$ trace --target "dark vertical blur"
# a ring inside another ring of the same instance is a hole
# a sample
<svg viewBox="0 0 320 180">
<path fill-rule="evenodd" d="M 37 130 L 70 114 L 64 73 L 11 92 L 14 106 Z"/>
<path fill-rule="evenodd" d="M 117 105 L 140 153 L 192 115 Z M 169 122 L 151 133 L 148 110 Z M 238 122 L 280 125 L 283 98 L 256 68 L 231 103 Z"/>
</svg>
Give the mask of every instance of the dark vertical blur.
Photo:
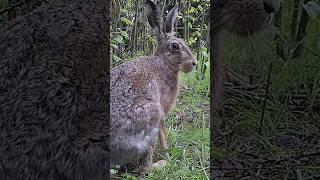
<svg viewBox="0 0 320 180">
<path fill-rule="evenodd" d="M 109 178 L 109 34 L 109 1 L 105 0 L 29 0 L 25 1 L 12 0 L 0 2 L 0 118 L 0 180 L 44 179 L 56 179 L 73 180 L 84 179 L 105 180 Z"/>
</svg>

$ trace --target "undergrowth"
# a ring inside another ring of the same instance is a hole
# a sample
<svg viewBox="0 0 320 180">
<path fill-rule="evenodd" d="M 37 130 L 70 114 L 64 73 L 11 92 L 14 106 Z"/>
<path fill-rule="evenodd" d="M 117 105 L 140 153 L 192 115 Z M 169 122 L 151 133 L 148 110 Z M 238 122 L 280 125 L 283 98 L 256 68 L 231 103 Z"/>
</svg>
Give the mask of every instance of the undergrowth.
<svg viewBox="0 0 320 180">
<path fill-rule="evenodd" d="M 285 59 L 277 57 L 272 34 L 265 34 L 251 40 L 246 40 L 232 36 L 226 39 L 224 54 L 224 59 L 228 67 L 243 78 L 247 85 L 237 86 L 226 83 L 224 88 L 226 89 L 223 107 L 224 111 L 216 117 L 214 129 L 219 129 L 212 138 L 213 145 L 211 151 L 213 159 L 212 174 L 216 178 L 229 175 L 235 179 L 315 179 L 320 178 L 320 96 L 320 59 L 317 54 L 320 47 L 314 44 L 315 39 L 306 42 L 305 46 L 310 50 L 305 50 L 301 57 Z M 272 66 L 269 83 L 268 81 L 269 69 L 272 62 Z M 268 86 L 268 94 L 265 93 Z"/>
</svg>

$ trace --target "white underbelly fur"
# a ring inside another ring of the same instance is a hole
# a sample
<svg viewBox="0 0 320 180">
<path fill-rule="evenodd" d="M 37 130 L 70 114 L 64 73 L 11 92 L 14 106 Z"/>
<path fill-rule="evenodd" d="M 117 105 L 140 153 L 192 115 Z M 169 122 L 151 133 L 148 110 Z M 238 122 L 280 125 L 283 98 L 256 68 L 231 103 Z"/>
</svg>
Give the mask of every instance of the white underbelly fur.
<svg viewBox="0 0 320 180">
<path fill-rule="evenodd" d="M 147 129 L 149 131 L 143 130 L 136 134 L 122 135 L 120 139 L 120 137 L 112 137 L 111 135 L 111 166 L 114 165 L 121 165 L 129 162 L 133 160 L 137 159 L 147 152 L 150 148 L 150 145 L 154 144 L 156 140 L 158 134 L 159 128 L 157 127 L 151 127 Z"/>
</svg>

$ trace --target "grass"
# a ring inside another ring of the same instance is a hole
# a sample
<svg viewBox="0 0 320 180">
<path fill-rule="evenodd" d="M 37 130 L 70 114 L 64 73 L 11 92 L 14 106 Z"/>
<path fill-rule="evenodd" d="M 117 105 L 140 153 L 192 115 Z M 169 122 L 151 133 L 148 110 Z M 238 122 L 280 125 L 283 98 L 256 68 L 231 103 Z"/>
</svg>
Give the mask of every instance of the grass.
<svg viewBox="0 0 320 180">
<path fill-rule="evenodd" d="M 265 34 L 257 38 L 252 36 L 252 40 L 246 40 L 232 36 L 226 38 L 224 54 L 224 59 L 228 67 L 245 78 L 250 84 L 251 89 L 245 87 L 241 88 L 234 86 L 226 85 L 225 97 L 223 106 L 224 112 L 220 113 L 215 122 L 221 122 L 214 127 L 220 130 L 213 137 L 211 152 L 215 161 L 212 175 L 217 177 L 227 173 L 235 178 L 260 179 L 316 179 L 320 177 L 320 113 L 320 69 L 320 58 L 316 55 L 320 48 L 311 40 L 304 44 L 309 49 L 299 59 L 277 59 L 272 35 Z M 269 66 L 273 61 L 273 68 L 271 74 L 269 93 L 266 103 L 262 126 L 259 126 L 262 116 Z M 217 168 L 224 168 L 230 170 L 217 170 Z M 261 127 L 261 134 L 258 133 Z"/>
<path fill-rule="evenodd" d="M 181 76 L 182 88 L 176 106 L 166 120 L 166 132 L 169 149 L 168 150 L 169 157 L 166 166 L 158 169 L 153 169 L 144 179 L 157 179 L 161 180 L 172 179 L 195 179 L 204 180 L 209 179 L 209 154 L 210 150 L 209 135 L 209 99 L 208 95 L 209 87 L 209 72 L 207 72 L 203 80 L 198 80 L 196 70 L 192 73 L 186 74 L 182 73 Z M 154 159 L 154 162 L 164 159 L 163 154 L 159 150 L 158 144 L 157 146 Z M 129 174 L 124 174 L 120 179 L 129 180 L 139 179 L 138 178 Z"/>
</svg>

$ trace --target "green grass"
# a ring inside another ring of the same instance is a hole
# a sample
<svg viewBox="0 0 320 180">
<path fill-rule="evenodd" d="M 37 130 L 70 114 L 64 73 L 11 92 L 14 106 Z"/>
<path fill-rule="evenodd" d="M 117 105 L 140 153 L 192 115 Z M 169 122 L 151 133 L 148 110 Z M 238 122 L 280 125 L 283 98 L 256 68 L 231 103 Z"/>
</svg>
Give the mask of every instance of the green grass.
<svg viewBox="0 0 320 180">
<path fill-rule="evenodd" d="M 220 124 L 216 127 L 221 131 L 215 135 L 213 139 L 214 144 L 211 148 L 212 155 L 216 161 L 229 160 L 238 165 L 228 164 L 217 166 L 242 169 L 235 173 L 237 178 L 244 177 L 255 179 L 298 179 L 316 179 L 320 177 L 320 152 L 320 135 L 320 100 L 320 58 L 316 55 L 320 49 L 315 39 L 310 39 L 304 45 L 313 52 L 305 51 L 299 59 L 276 59 L 275 47 L 272 34 L 264 34 L 257 37 L 252 37 L 252 41 L 231 36 L 227 36 L 225 43 L 224 60 L 229 68 L 245 78 L 247 82 L 251 81 L 250 85 L 257 87 L 251 90 L 245 89 L 237 90 L 235 86 L 231 86 L 226 90 L 224 102 L 224 112 L 220 114 L 219 119 Z M 268 98 L 262 125 L 262 133 L 259 135 L 260 121 L 262 116 L 269 65 L 273 62 Z"/>
<path fill-rule="evenodd" d="M 202 81 L 197 80 L 197 76 L 196 72 L 188 74 L 181 74 L 182 89 L 178 99 L 177 104 L 166 120 L 166 130 L 169 149 L 168 150 L 169 157 L 166 166 L 158 169 L 153 169 L 144 179 L 157 179 L 161 180 L 182 179 L 195 179 L 204 180 L 208 179 L 209 165 L 209 121 L 209 99 L 208 95 L 209 81 L 208 73 L 206 73 L 205 77 Z M 154 163 L 158 160 L 164 159 L 159 151 L 159 147 L 157 146 L 155 154 Z M 130 180 L 138 179 L 137 177 L 131 176 L 128 174 L 124 174 L 121 179 Z"/>
</svg>

